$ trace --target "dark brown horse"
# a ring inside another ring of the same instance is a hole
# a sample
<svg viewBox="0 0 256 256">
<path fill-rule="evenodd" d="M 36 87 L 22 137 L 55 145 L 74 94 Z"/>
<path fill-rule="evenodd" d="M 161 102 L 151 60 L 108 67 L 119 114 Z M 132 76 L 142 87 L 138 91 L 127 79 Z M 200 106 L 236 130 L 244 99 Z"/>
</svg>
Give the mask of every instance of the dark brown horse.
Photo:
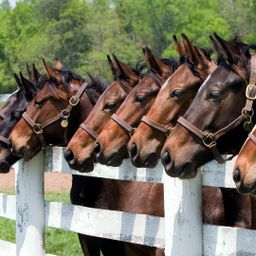
<svg viewBox="0 0 256 256">
<path fill-rule="evenodd" d="M 111 116 L 119 107 L 125 98 L 138 82 L 140 77 L 139 71 L 133 69 L 121 62 L 113 55 L 114 60 L 112 61 L 108 55 L 108 60 L 115 80 L 110 84 L 101 96 L 87 118 L 80 126 L 72 138 L 67 147 L 65 153 L 65 157 L 71 168 L 82 171 L 89 172 L 93 170 L 95 157 L 93 151 L 95 141 L 99 133 Z"/>
<path fill-rule="evenodd" d="M 150 71 L 143 77 L 139 83 L 130 93 L 115 114 L 111 118 L 97 138 L 94 150 L 97 159 L 100 163 L 113 166 L 119 166 L 124 158 L 127 156 L 127 144 L 131 136 L 134 131 L 134 127 L 137 127 L 143 115 L 147 113 L 154 101 L 156 96 L 162 85 L 167 79 L 177 68 L 177 63 L 173 60 L 169 61 L 166 63 L 155 57 L 152 54 L 148 48 L 144 48 L 144 57 L 151 59 L 148 62 L 146 58 L 146 63 L 152 63 L 149 66 Z"/>
<path fill-rule="evenodd" d="M 183 118 L 179 119 L 177 124 L 168 138 L 161 152 L 161 159 L 167 173 L 174 177 L 187 178 L 191 178 L 196 175 L 198 167 L 213 159 L 215 157 L 219 162 L 223 162 L 223 160 L 218 152 L 236 154 L 241 146 L 246 137 L 247 132 L 244 128 L 244 124 L 248 127 L 250 120 L 251 109 L 248 108 L 242 111 L 246 104 L 245 93 L 246 86 L 250 73 L 250 62 L 252 57 L 249 52 L 250 47 L 237 40 L 227 42 L 215 34 L 212 39 L 218 53 L 222 57 L 222 62 L 203 84 L 191 105 L 186 112 Z M 239 198 L 236 193 L 237 203 L 247 199 L 247 209 L 251 208 L 249 198 Z M 244 226 L 250 226 L 251 220 L 244 221 Z M 240 222 L 239 215 L 236 223 Z M 218 151 L 216 147 L 218 145 Z"/>
<path fill-rule="evenodd" d="M 15 163 L 19 158 L 11 154 L 10 142 L 8 138 L 11 131 L 20 119 L 22 115 L 25 111 L 29 102 L 33 99 L 37 91 L 37 89 L 32 82 L 28 80 L 20 73 L 20 78 L 15 73 L 15 78 L 18 85 L 19 89 L 12 94 L 4 105 L 0 111 L 0 119 L 1 117 L 0 126 L 0 172 L 5 173 L 9 171 L 11 165 Z M 30 72 L 30 78 L 34 80 L 34 75 L 38 73 L 33 64 L 33 69 L 28 69 Z"/>
<path fill-rule="evenodd" d="M 217 66 L 215 62 L 211 60 L 209 54 L 205 54 L 202 49 L 197 48 L 191 44 L 186 36 L 182 33 L 182 37 L 184 48 L 178 41 L 174 35 L 174 43 L 181 59 L 181 65 L 166 82 L 162 87 L 158 94 L 154 103 L 147 114 L 143 119 L 130 140 L 128 146 L 128 150 L 132 163 L 137 167 L 147 167 L 151 168 L 155 166 L 160 157 L 160 153 L 163 145 L 172 128 L 176 123 L 178 117 L 184 113 L 189 106 L 202 83 L 206 78 Z"/>
</svg>

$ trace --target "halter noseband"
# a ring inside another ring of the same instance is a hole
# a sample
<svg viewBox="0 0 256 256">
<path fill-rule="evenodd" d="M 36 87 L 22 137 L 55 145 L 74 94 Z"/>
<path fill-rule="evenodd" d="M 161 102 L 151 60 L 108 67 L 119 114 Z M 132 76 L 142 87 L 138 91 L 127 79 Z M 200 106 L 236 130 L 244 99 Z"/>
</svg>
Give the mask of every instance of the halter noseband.
<svg viewBox="0 0 256 256">
<path fill-rule="evenodd" d="M 208 132 L 203 131 L 199 129 L 194 125 L 183 117 L 179 117 L 177 121 L 178 123 L 188 130 L 202 141 L 203 145 L 209 149 L 213 154 L 217 162 L 221 164 L 225 163 L 225 161 L 231 158 L 223 159 L 217 148 L 217 140 L 222 136 L 228 132 L 236 127 L 244 121 L 244 129 L 249 132 L 252 128 L 252 118 L 254 114 L 254 111 L 252 107 L 253 103 L 256 99 L 256 56 L 251 57 L 251 65 L 250 80 L 245 92 L 246 100 L 245 106 L 242 110 L 240 116 L 239 116 L 229 124 L 223 128 L 214 133 Z M 255 140 L 256 142 L 256 137 Z"/>
<path fill-rule="evenodd" d="M 141 122 L 145 123 L 148 126 L 162 133 L 167 137 L 168 137 L 168 136 L 171 132 L 173 128 L 174 127 L 168 126 L 166 126 L 159 123 L 151 119 L 147 116 L 143 116 L 143 119 L 142 117 Z"/>
<path fill-rule="evenodd" d="M 71 110 L 80 102 L 81 97 L 83 94 L 88 84 L 87 83 L 83 83 L 77 93 L 77 94 L 72 96 L 69 100 L 69 105 L 59 113 L 59 114 L 52 118 L 42 123 L 38 123 L 33 121 L 27 114 L 25 111 L 22 116 L 23 118 L 29 126 L 33 131 L 34 133 L 38 135 L 41 142 L 43 149 L 46 145 L 46 142 L 43 135 L 43 130 L 48 126 L 56 122 L 57 121 L 62 119 L 61 124 L 61 125 L 65 130 L 65 134 L 66 134 L 66 128 L 68 127 L 69 123 L 68 119 L 70 115 Z M 65 135 L 65 139 L 67 142 L 67 136 Z"/>
<path fill-rule="evenodd" d="M 112 120 L 114 121 L 122 128 L 128 133 L 129 137 L 133 137 L 132 136 L 137 128 L 133 127 L 125 121 L 120 118 L 120 117 L 115 114 L 114 113 L 111 117 Z M 158 76 L 153 72 L 149 72 L 147 75 L 151 77 L 156 83 L 160 88 L 162 84 L 162 83 Z"/>
</svg>

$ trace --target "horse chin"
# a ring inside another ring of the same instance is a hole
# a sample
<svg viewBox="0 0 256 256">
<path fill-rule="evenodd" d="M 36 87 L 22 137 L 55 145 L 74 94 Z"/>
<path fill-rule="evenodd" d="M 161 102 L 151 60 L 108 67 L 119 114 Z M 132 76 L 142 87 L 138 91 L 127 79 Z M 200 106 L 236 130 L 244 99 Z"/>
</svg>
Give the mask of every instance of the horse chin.
<svg viewBox="0 0 256 256">
<path fill-rule="evenodd" d="M 166 168 L 165 169 L 167 174 L 172 177 L 177 177 L 181 179 L 191 179 L 195 177 L 197 173 L 197 170 L 195 162 L 188 162 L 184 164 L 179 166 L 171 166 L 171 168 L 167 168 L 170 166 L 166 166 Z"/>
<path fill-rule="evenodd" d="M 83 163 L 82 166 L 79 170 L 81 172 L 86 172 L 84 173 L 92 172 L 94 168 L 94 160 L 91 158 L 86 159 Z"/>
</svg>

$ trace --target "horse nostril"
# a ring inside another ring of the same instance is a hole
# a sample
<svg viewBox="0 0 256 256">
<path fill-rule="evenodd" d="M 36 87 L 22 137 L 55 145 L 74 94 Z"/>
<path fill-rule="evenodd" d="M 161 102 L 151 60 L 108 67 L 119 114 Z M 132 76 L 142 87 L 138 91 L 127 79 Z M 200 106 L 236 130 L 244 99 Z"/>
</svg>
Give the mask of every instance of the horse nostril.
<svg viewBox="0 0 256 256">
<path fill-rule="evenodd" d="M 94 148 L 94 152 L 96 155 L 96 156 L 100 154 L 101 150 L 101 147 L 99 143 L 95 143 Z"/>
<path fill-rule="evenodd" d="M 72 150 L 67 150 L 64 154 L 64 156 L 66 160 L 66 161 L 70 162 L 72 159 L 73 161 L 74 155 L 73 153 Z"/>
<path fill-rule="evenodd" d="M 163 164 L 166 166 L 170 164 L 171 162 L 171 157 L 170 153 L 166 150 L 162 155 L 161 159 Z"/>
<path fill-rule="evenodd" d="M 131 158 L 135 157 L 137 155 L 138 151 L 138 149 L 136 143 L 132 143 L 130 150 L 130 152 Z"/>
<path fill-rule="evenodd" d="M 235 183 L 239 183 L 241 180 L 241 173 L 239 169 L 240 168 L 236 168 L 233 173 L 233 179 Z"/>
</svg>

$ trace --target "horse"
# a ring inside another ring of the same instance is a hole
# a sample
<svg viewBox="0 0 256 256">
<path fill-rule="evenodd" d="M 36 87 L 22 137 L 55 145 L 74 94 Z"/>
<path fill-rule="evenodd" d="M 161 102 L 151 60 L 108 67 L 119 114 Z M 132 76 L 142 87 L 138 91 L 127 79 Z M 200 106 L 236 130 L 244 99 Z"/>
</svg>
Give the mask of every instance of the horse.
<svg viewBox="0 0 256 256">
<path fill-rule="evenodd" d="M 252 47 L 243 43 L 237 38 L 228 42 L 221 38 L 215 33 L 211 38 L 219 56 L 220 63 L 213 73 L 206 79 L 184 116 L 179 118 L 176 125 L 167 139 L 161 152 L 161 160 L 168 175 L 184 179 L 193 178 L 197 173 L 197 168 L 209 161 L 215 158 L 219 163 L 225 163 L 220 153 L 228 153 L 234 155 L 238 152 L 242 144 L 245 139 L 254 119 L 252 115 L 253 110 L 251 101 L 245 97 L 246 84 L 248 83 L 250 72 L 250 61 L 256 57 L 250 54 L 249 49 Z M 244 226 L 250 226 L 251 220 L 247 220 Z M 249 197 L 243 199 L 248 201 L 248 208 L 250 203 Z"/>
<path fill-rule="evenodd" d="M 97 81 L 87 84 L 82 77 L 65 68 L 61 62 L 57 58 L 54 68 L 50 65 L 43 62 L 48 75 L 48 77 L 43 83 L 40 90 L 29 104 L 25 113 L 23 113 L 22 117 L 10 134 L 10 139 L 12 146 L 12 153 L 29 160 L 43 148 L 48 145 L 52 144 L 57 145 L 65 145 L 75 132 L 84 118 L 89 114 L 99 97 L 105 89 L 105 85 Z M 72 122 L 68 121 L 72 118 Z"/>
<path fill-rule="evenodd" d="M 135 129 L 134 127 L 138 126 L 139 122 L 144 114 L 148 111 L 152 104 L 163 83 L 175 71 L 178 65 L 174 59 L 171 59 L 166 62 L 154 57 L 150 51 L 146 46 L 143 50 L 147 57 L 152 59 L 152 65 L 147 68 L 151 69 L 146 73 L 139 83 L 130 93 L 126 98 L 115 114 L 113 114 L 108 122 L 98 136 L 94 148 L 94 152 L 99 163 L 112 166 L 119 166 L 124 158 L 128 155 L 126 144 L 127 144 Z"/>
<path fill-rule="evenodd" d="M 38 88 L 29 80 L 24 77 L 22 73 L 20 73 L 20 77 L 16 74 L 14 74 L 15 79 L 19 89 L 14 92 L 7 100 L 3 107 L 1 108 L 0 113 L 0 119 L 1 117 L 0 126 L 0 132 L 1 130 L 0 139 L 0 172 L 5 173 L 9 172 L 10 168 L 19 158 L 15 156 L 11 153 L 11 146 L 10 142 L 8 138 L 11 131 L 19 120 L 20 120 L 22 115 L 25 111 L 29 102 L 31 101 L 37 92 Z M 33 64 L 33 69 L 28 68 L 30 73 L 29 75 L 32 80 L 38 79 L 34 75 L 38 72 Z"/>
<path fill-rule="evenodd" d="M 136 85 L 139 81 L 140 77 L 140 71 L 134 69 L 123 63 L 113 54 L 113 61 L 109 55 L 108 60 L 114 79 L 114 80 L 107 88 L 98 100 L 96 104 L 88 116 L 80 126 L 70 141 L 65 151 L 64 155 L 71 168 L 81 171 L 88 172 L 92 171 L 94 167 L 94 159 L 95 161 L 93 150 L 94 143 L 99 133 L 111 116 L 119 107 L 129 93 Z"/>
</svg>

